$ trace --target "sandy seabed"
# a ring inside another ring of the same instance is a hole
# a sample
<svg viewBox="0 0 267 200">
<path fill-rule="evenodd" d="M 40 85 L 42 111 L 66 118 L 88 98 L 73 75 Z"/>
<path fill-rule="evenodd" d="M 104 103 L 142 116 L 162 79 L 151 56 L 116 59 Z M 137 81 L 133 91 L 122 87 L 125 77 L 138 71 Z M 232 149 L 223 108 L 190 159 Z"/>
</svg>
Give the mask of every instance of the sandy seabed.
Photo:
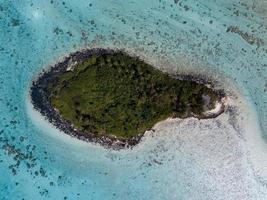
<svg viewBox="0 0 267 200">
<path fill-rule="evenodd" d="M 166 176 L 161 179 L 167 184 L 172 183 L 169 191 L 184 187 L 188 193 L 188 198 L 196 198 L 189 195 L 192 193 L 200 195 L 200 199 L 208 197 L 212 199 L 263 199 L 267 194 L 267 156 L 267 145 L 263 142 L 256 115 L 245 102 L 241 94 L 237 91 L 230 91 L 235 96 L 229 96 L 224 101 L 226 108 L 225 112 L 216 118 L 199 120 L 195 118 L 179 119 L 168 119 L 162 122 L 157 123 L 153 128 L 154 131 L 147 131 L 138 145 L 132 148 L 119 150 L 106 149 L 98 144 L 85 142 L 69 136 L 57 129 L 47 121 L 44 118 L 40 113 L 33 108 L 28 97 L 27 106 L 29 115 L 34 122 L 40 128 L 54 140 L 74 148 L 73 153 L 74 157 L 72 162 L 79 162 L 75 154 L 82 155 L 81 152 L 88 151 L 92 151 L 100 156 L 96 160 L 101 163 L 104 159 L 108 164 L 111 160 L 105 160 L 108 153 L 119 159 L 112 159 L 113 164 L 109 163 L 120 168 L 124 161 L 128 160 L 128 165 L 135 162 L 134 156 L 142 160 L 147 166 L 160 165 L 159 169 L 156 169 L 154 173 L 158 170 Z M 86 156 L 83 161 L 89 162 L 92 160 Z M 154 156 L 146 157 L 152 151 Z M 183 182 L 176 181 L 179 176 Z M 170 198 L 174 198 L 175 193 L 172 193 Z"/>
<path fill-rule="evenodd" d="M 158 1 L 146 0 L 134 1 L 116 0 L 94 1 L 82 0 L 78 1 L 64 0 L 65 2 L 36 0 L 22 1 L 17 2 L 0 0 L 0 148 L 0 200 L 64 199 L 95 200 L 178 200 L 206 200 L 267 199 L 266 127 L 267 123 L 266 84 L 267 77 L 266 64 L 267 60 L 266 51 L 267 38 L 266 29 L 266 1 L 262 0 L 186 1 Z M 48 66 L 52 66 L 71 52 L 93 47 L 106 48 L 118 48 L 139 56 L 152 65 L 171 73 L 203 74 L 214 79 L 225 89 L 228 96 L 228 111 L 215 119 L 207 120 L 199 120 L 192 118 L 184 120 L 168 120 L 155 126 L 155 133 L 147 132 L 141 143 L 132 149 L 117 151 L 108 150 L 96 144 L 85 143 L 60 132 L 48 123 L 45 119 L 32 109 L 28 96 L 29 89 L 32 79 Z"/>
</svg>

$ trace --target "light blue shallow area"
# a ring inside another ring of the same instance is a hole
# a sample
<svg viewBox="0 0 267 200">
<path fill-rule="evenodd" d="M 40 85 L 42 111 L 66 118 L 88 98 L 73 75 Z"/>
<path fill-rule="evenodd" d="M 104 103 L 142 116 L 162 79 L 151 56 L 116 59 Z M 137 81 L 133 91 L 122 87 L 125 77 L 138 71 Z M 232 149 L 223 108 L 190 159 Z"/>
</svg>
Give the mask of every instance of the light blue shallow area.
<svg viewBox="0 0 267 200">
<path fill-rule="evenodd" d="M 208 195 L 205 191 L 214 191 L 221 195 L 221 199 L 226 199 L 226 194 L 220 192 L 220 188 L 208 188 L 201 185 L 196 172 L 201 172 L 200 167 L 183 152 L 175 152 L 179 162 L 169 155 L 159 146 L 149 149 L 136 150 L 118 153 L 92 145 L 83 144 L 60 134 L 37 117 L 35 121 L 29 112 L 28 90 L 32 80 L 44 69 L 75 50 L 94 47 L 115 47 L 136 53 L 151 62 L 171 66 L 173 71 L 208 73 L 221 80 L 230 80 L 240 89 L 251 109 L 255 109 L 262 134 L 262 140 L 266 141 L 267 133 L 267 7 L 266 1 L 207 0 L 203 1 L 185 0 L 170 1 L 142 0 L 131 1 L 123 0 L 68 0 L 62 1 L 0 0 L 0 148 L 0 200 L 31 199 L 96 199 L 102 200 L 117 199 L 121 200 L 154 199 L 220 199 Z M 238 28 L 239 32 L 226 31 L 230 26 Z M 259 42 L 253 44 L 251 40 Z"/>
</svg>

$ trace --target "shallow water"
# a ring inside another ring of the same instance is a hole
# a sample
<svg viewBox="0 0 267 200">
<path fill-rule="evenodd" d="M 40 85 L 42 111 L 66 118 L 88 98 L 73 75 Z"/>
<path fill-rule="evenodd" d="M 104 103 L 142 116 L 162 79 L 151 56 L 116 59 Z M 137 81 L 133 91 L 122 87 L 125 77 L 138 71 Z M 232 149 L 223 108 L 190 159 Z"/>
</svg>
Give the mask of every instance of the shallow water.
<svg viewBox="0 0 267 200">
<path fill-rule="evenodd" d="M 41 1 L 12 1 L 0 0 L 0 178 L 0 199 L 66 199 L 218 199 L 267 199 L 267 193 L 267 97 L 266 93 L 267 87 L 267 23 L 267 5 L 266 1 L 209 1 L 200 2 L 194 1 L 136 1 L 111 0 L 85 1 Z M 132 150 L 113 151 L 105 149 L 97 145 L 81 142 L 63 134 L 50 125 L 32 108 L 28 95 L 28 89 L 32 80 L 44 69 L 55 63 L 69 53 L 79 49 L 93 47 L 115 47 L 140 56 L 157 67 L 169 72 L 199 73 L 209 76 L 218 81 L 217 86 L 225 88 L 230 96 L 228 103 L 232 109 L 216 119 L 199 121 L 195 119 L 179 120 L 170 120 L 156 125 L 156 133 L 147 133 L 143 141 Z M 239 32 L 226 32 L 230 26 L 237 26 Z M 253 39 L 260 42 L 252 44 Z"/>
</svg>

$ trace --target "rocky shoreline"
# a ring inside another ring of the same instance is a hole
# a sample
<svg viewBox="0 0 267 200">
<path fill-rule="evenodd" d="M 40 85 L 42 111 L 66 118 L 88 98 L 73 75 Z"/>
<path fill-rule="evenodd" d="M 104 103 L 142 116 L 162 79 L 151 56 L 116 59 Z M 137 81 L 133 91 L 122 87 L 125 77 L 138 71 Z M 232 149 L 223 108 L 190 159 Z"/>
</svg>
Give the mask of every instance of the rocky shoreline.
<svg viewBox="0 0 267 200">
<path fill-rule="evenodd" d="M 89 58 L 93 55 L 101 55 L 114 54 L 120 50 L 104 49 L 88 49 L 73 53 L 64 59 L 64 61 L 60 62 L 53 67 L 48 70 L 43 72 L 36 80 L 34 80 L 30 89 L 30 94 L 32 103 L 35 109 L 39 111 L 47 120 L 59 129 L 65 133 L 69 135 L 77 138 L 84 141 L 98 143 L 103 146 L 108 148 L 119 149 L 131 147 L 139 143 L 144 133 L 132 138 L 128 139 L 123 138 L 119 138 L 108 135 L 103 135 L 97 136 L 93 134 L 83 134 L 83 132 L 75 128 L 69 121 L 62 119 L 58 111 L 51 106 L 50 99 L 51 95 L 48 88 L 49 83 L 55 82 L 58 77 L 67 71 L 71 70 L 75 65 L 80 64 L 84 61 Z M 204 77 L 198 77 L 187 75 L 176 75 L 175 78 L 183 80 L 191 80 L 203 84 L 212 84 L 209 80 Z M 211 113 L 205 117 L 191 116 L 201 119 L 210 118 L 214 118 L 224 112 L 224 106 L 222 102 L 218 102 L 221 103 L 221 107 L 219 111 L 215 113 Z M 225 97 L 225 93 L 219 89 L 216 93 L 221 100 Z"/>
</svg>

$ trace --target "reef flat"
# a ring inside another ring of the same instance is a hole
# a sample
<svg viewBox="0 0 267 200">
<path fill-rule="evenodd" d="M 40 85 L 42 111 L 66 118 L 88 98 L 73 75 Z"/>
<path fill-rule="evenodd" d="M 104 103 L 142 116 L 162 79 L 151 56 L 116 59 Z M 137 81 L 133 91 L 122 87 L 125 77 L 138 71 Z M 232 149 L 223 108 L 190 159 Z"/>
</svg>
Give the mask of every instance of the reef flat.
<svg viewBox="0 0 267 200">
<path fill-rule="evenodd" d="M 99 143 L 109 147 L 118 148 L 135 145 L 139 142 L 145 131 L 149 130 L 158 122 L 170 118 L 180 118 L 195 117 L 201 119 L 212 118 L 216 117 L 224 111 L 224 107 L 222 103 L 222 99 L 225 94 L 221 91 L 216 91 L 204 84 L 205 80 L 201 80 L 196 77 L 171 75 L 161 71 L 143 61 L 137 57 L 133 57 L 119 50 L 103 49 L 91 49 L 78 52 L 72 54 L 63 61 L 42 74 L 33 84 L 31 88 L 31 92 L 32 102 L 35 108 L 41 112 L 48 120 L 61 130 L 68 134 L 83 140 Z"/>
</svg>

